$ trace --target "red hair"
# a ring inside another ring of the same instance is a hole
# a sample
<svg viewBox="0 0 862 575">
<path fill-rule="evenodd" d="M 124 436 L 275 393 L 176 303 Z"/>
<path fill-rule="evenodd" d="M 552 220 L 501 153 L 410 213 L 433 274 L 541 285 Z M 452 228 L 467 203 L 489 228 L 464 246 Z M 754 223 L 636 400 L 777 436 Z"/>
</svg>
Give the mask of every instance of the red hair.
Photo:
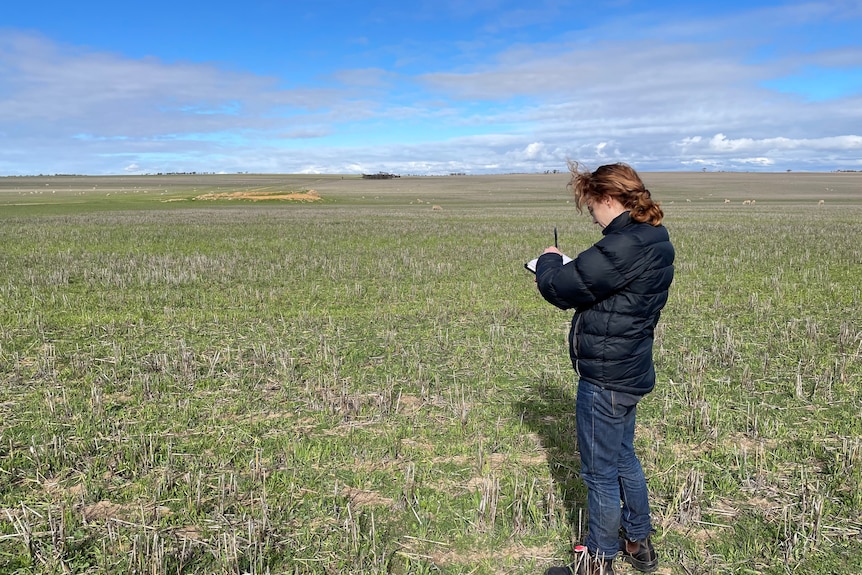
<svg viewBox="0 0 862 575">
<path fill-rule="evenodd" d="M 578 211 L 581 212 L 589 200 L 598 200 L 609 197 L 617 200 L 630 212 L 631 218 L 635 221 L 657 226 L 661 224 L 664 214 L 658 203 L 652 200 L 651 194 L 635 170 L 626 164 L 622 163 L 602 165 L 593 172 L 586 170 L 577 162 L 569 162 L 569 168 L 572 175 L 569 185 L 573 190 Z"/>
</svg>

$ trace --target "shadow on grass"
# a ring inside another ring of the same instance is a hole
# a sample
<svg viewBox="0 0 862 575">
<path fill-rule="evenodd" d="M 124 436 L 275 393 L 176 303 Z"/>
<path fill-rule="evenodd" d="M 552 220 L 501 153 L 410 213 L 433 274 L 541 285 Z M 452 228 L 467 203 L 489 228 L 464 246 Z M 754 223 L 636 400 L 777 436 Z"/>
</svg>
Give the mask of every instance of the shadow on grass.
<svg viewBox="0 0 862 575">
<path fill-rule="evenodd" d="M 513 406 L 516 412 L 526 426 L 538 435 L 542 445 L 546 451 L 550 472 L 564 504 L 569 523 L 576 528 L 574 534 L 579 541 L 585 529 L 587 496 L 586 487 L 580 477 L 580 461 L 577 442 L 575 404 L 575 387 L 566 388 L 539 382 L 530 386 L 531 393 Z"/>
</svg>

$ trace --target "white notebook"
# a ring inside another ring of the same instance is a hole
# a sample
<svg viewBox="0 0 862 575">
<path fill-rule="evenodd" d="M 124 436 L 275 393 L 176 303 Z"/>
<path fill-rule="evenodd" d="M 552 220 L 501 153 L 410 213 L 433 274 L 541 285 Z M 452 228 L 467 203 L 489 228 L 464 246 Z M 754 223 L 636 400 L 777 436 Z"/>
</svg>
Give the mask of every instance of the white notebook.
<svg viewBox="0 0 862 575">
<path fill-rule="evenodd" d="M 536 266 L 539 258 L 535 258 L 524 264 L 524 267 L 531 272 L 535 274 L 536 272 Z M 562 255 L 563 261 L 563 265 L 564 265 L 572 261 L 572 258 L 564 254 Z"/>
</svg>

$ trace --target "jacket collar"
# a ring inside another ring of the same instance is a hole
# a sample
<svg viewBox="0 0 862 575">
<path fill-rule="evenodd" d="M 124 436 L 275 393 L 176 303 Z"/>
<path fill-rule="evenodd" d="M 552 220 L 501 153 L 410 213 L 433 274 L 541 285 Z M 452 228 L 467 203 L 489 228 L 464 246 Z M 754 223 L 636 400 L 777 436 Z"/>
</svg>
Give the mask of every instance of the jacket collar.
<svg viewBox="0 0 862 575">
<path fill-rule="evenodd" d="M 602 231 L 603 235 L 606 235 L 620 230 L 629 225 L 632 221 L 629 211 L 625 211 L 609 223 Z"/>
</svg>

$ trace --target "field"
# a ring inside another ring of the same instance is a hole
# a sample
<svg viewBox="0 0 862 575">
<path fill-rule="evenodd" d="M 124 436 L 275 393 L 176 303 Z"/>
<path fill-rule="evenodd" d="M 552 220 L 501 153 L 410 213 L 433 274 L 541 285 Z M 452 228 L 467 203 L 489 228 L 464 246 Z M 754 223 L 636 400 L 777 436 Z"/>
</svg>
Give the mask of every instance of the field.
<svg viewBox="0 0 862 575">
<path fill-rule="evenodd" d="M 568 560 L 571 547 L 583 538 L 586 502 L 574 440 L 574 379 L 565 344 L 570 315 L 544 303 L 523 265 L 559 236 L 561 249 L 573 256 L 601 234 L 571 203 L 566 174 L 414 177 L 379 180 L 334 176 L 224 175 L 0 178 L 0 573 L 276 574 L 533 574 Z M 658 386 L 640 405 L 636 445 L 648 477 L 662 574 L 859 574 L 862 519 L 862 174 L 654 174 L 643 177 L 662 207 L 677 251 L 677 274 L 655 343 Z M 301 201 L 268 198 L 302 193 Z"/>
</svg>

